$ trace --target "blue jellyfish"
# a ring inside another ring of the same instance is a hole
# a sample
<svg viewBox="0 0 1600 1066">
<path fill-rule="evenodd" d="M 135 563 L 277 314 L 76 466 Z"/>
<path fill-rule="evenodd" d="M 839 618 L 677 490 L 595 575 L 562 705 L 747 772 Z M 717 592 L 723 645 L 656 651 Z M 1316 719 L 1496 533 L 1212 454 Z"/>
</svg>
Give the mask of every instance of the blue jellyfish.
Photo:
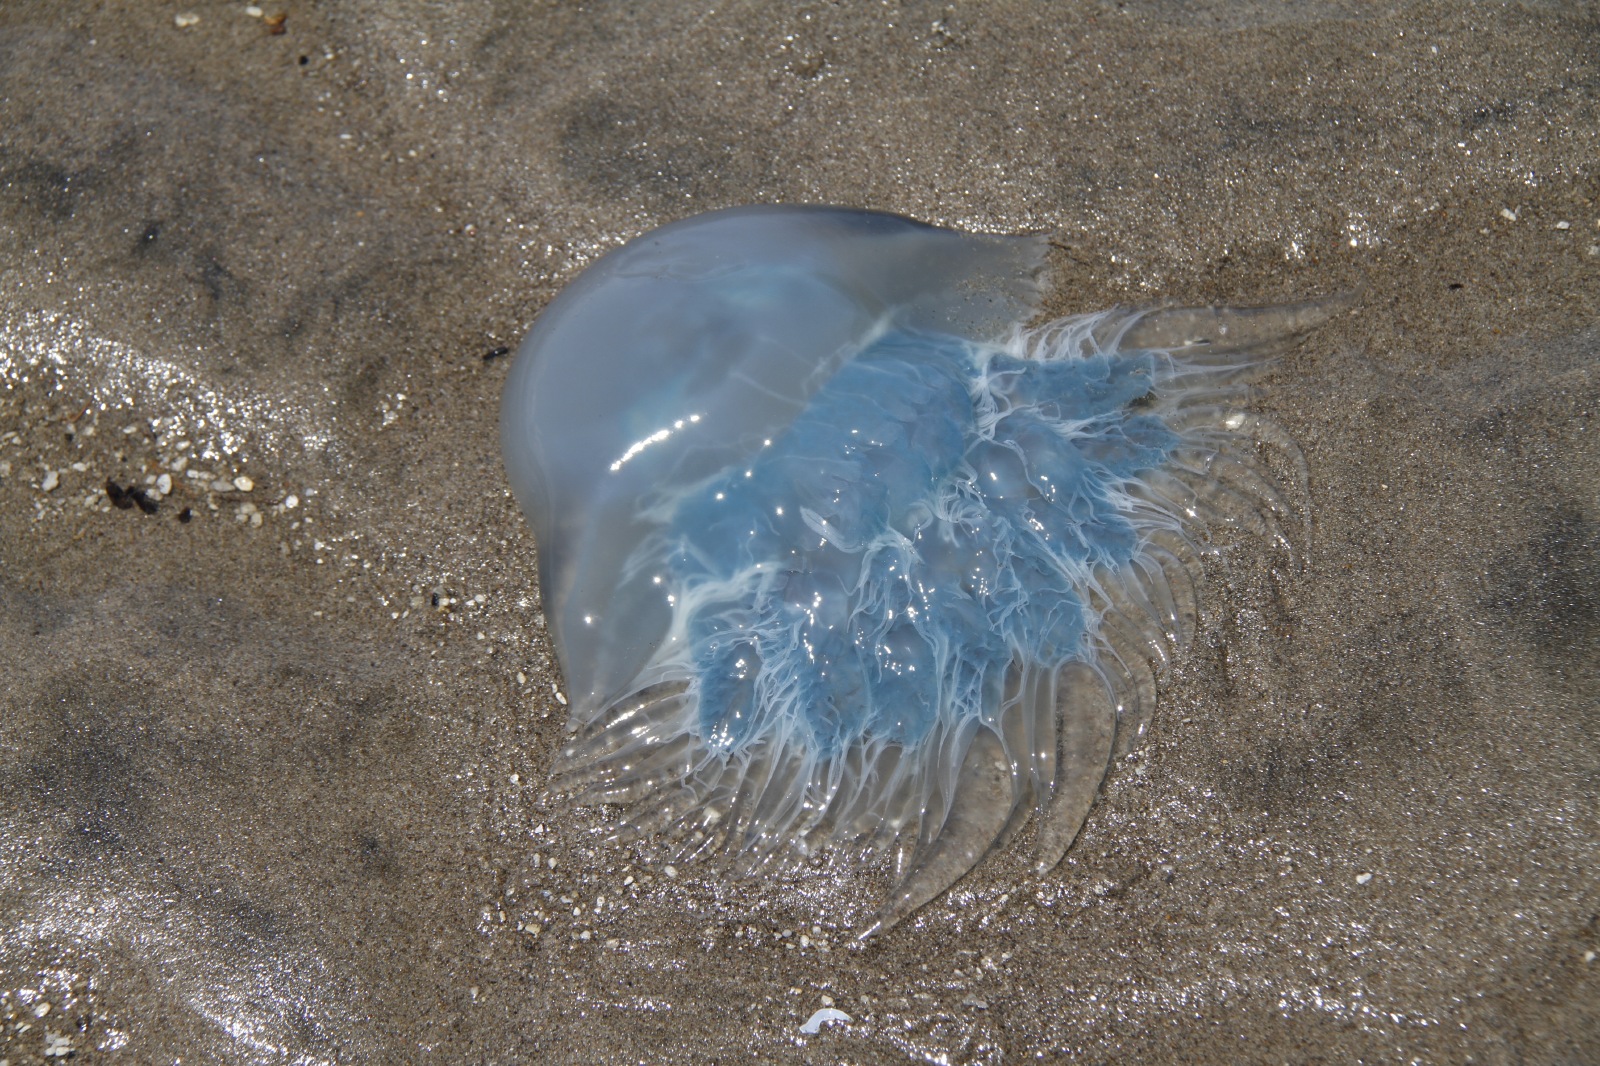
<svg viewBox="0 0 1600 1066">
<path fill-rule="evenodd" d="M 723 852 L 753 869 L 842 846 L 891 855 L 896 882 L 867 933 L 890 927 L 945 890 L 1032 818 L 1038 872 L 1058 864 L 1082 825 L 1112 758 L 1139 742 L 1155 700 L 1155 675 L 1196 624 L 1199 547 L 1209 526 L 1237 524 L 1285 544 L 1305 466 L 1291 439 L 1245 408 L 1251 383 L 1283 348 L 1326 318 L 1333 304 L 1081 314 L 1030 327 L 1041 297 L 1045 239 L 959 233 L 888 214 L 835 208 L 765 206 L 711 212 L 649 232 L 595 262 L 547 307 L 520 349 L 504 393 L 501 436 L 510 484 L 538 539 L 542 599 L 570 696 L 572 739 L 559 751 L 552 786 L 582 802 L 620 805 L 623 827 L 663 838 L 685 853 Z"/>
</svg>

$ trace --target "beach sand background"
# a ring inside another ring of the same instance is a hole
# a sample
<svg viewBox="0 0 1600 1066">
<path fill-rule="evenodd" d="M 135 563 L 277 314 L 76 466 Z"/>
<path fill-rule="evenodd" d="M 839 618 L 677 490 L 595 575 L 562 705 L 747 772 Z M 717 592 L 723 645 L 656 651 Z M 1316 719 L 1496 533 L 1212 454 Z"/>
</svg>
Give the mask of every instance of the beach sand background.
<svg viewBox="0 0 1600 1066">
<path fill-rule="evenodd" d="M 1406 3 L 559 3 L 402 0 L 60 4 L 6 0 L 0 15 L 0 1056 L 14 1066 L 70 1051 L 77 1062 L 1360 1062 L 1591 1063 L 1600 1061 L 1600 381 L 1600 21 L 1592 4 Z M 887 209 L 955 227 L 1054 234 L 1052 313 L 1162 301 L 1260 303 L 1363 286 L 1361 303 L 1281 361 L 1260 402 L 1306 449 L 1315 526 L 1301 567 L 1248 540 L 1218 542 L 1200 636 L 1166 676 L 1149 743 L 1115 768 L 1076 846 L 1053 876 L 1030 879 L 1022 851 L 989 864 L 865 951 L 847 946 L 871 904 L 848 867 L 744 883 L 600 839 L 608 815 L 548 801 L 541 790 L 565 717 L 538 607 L 534 544 L 500 469 L 496 420 L 508 355 L 548 300 L 598 254 L 659 223 L 733 203 L 806 201 Z M 829 1001 L 853 1019 L 805 1037 L 798 1027 Z M 107 479 L 156 507 L 112 507 Z"/>
</svg>

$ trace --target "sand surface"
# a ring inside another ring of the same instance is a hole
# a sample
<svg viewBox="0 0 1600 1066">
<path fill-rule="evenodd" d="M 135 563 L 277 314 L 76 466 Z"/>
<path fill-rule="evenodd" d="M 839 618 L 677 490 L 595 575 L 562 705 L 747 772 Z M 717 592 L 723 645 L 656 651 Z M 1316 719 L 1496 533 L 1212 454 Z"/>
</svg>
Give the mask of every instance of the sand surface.
<svg viewBox="0 0 1600 1066">
<path fill-rule="evenodd" d="M 4 2 L 0 18 L 0 1060 L 101 1062 L 1256 1062 L 1597 1063 L 1600 1040 L 1600 23 L 1591 4 L 1215 2 L 660 4 L 362 0 L 261 4 Z M 892 210 L 951 226 L 1054 234 L 1054 313 L 1159 301 L 1256 303 L 1362 286 L 1362 303 L 1281 362 L 1260 402 L 1306 449 L 1315 529 L 1300 567 L 1247 541 L 1220 545 L 1199 638 L 1164 679 L 1151 740 L 1115 769 L 1068 860 L 1040 882 L 1017 856 L 991 864 L 865 951 L 846 946 L 870 904 L 848 868 L 742 883 L 600 839 L 608 815 L 551 802 L 541 789 L 564 719 L 539 611 L 534 542 L 505 488 L 495 427 L 507 356 L 547 301 L 593 257 L 653 225 L 710 208 L 755 201 L 828 202 Z M 143 488 L 156 511 L 111 506 L 106 481 Z M 829 1001 L 852 1018 L 806 1037 L 799 1026 Z"/>
</svg>

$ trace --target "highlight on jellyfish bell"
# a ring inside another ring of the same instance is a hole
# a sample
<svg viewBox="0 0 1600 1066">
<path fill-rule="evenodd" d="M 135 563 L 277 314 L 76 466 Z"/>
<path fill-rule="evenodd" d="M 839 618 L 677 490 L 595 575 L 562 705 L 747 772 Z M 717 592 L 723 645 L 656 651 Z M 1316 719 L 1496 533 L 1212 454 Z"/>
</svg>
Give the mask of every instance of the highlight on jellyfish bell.
<svg viewBox="0 0 1600 1066">
<path fill-rule="evenodd" d="M 1155 702 L 1155 677 L 1196 628 L 1201 553 L 1208 529 L 1232 524 L 1288 549 L 1303 518 L 1305 464 L 1290 437 L 1249 409 L 1252 385 L 1276 355 L 1331 314 L 1338 300 L 1259 308 L 1096 312 L 1027 327 L 1040 302 L 1045 238 L 959 233 L 888 214 L 837 208 L 766 206 L 715 211 L 650 231 L 593 263 L 545 309 L 519 351 L 502 399 L 502 440 L 508 478 L 537 539 L 544 607 L 570 697 L 571 737 L 557 755 L 551 787 L 584 803 L 618 805 L 621 829 L 662 839 L 677 855 L 728 855 L 737 871 L 755 872 L 836 847 L 891 857 L 895 881 L 865 936 L 901 921 L 1034 821 L 1035 870 L 1047 874 L 1073 843 L 1113 758 L 1140 742 Z"/>
</svg>

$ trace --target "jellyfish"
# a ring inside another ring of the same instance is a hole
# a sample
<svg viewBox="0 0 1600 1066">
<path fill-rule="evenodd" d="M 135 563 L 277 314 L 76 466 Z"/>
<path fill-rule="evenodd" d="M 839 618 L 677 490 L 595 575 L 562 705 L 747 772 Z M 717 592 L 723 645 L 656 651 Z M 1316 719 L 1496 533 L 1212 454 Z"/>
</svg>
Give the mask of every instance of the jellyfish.
<svg viewBox="0 0 1600 1066">
<path fill-rule="evenodd" d="M 1305 463 L 1290 437 L 1250 409 L 1253 384 L 1280 352 L 1332 313 L 1330 300 L 1266 308 L 1109 310 L 1033 324 L 1044 292 L 1045 237 L 960 233 L 887 213 L 827 207 L 756 206 L 710 212 L 652 230 L 595 261 L 547 306 L 519 350 L 504 391 L 501 441 L 512 491 L 535 532 L 543 606 L 569 696 L 569 732 L 553 766 L 551 788 L 581 803 L 616 806 L 618 831 L 660 839 L 678 856 L 721 855 L 743 873 L 784 866 L 831 848 L 888 859 L 893 884 L 862 936 L 884 931 L 918 910 L 1032 823 L 1033 869 L 1046 876 L 1070 848 L 1115 757 L 1140 743 L 1155 703 L 1157 675 L 1195 631 L 1202 558 L 1211 530 L 1233 525 L 1289 549 L 1303 515 Z"/>
</svg>

